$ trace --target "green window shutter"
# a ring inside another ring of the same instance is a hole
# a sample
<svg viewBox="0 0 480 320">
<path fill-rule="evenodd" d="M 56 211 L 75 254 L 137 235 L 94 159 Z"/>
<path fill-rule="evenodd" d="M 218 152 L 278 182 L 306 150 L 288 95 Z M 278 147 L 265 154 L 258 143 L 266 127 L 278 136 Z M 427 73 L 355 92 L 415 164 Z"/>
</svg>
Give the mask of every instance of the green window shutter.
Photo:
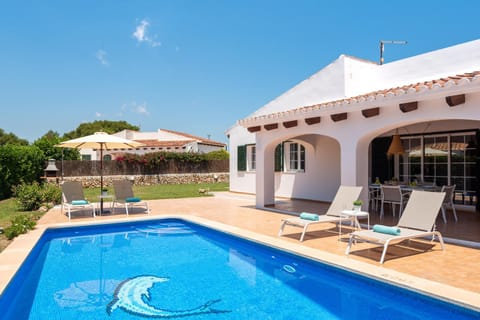
<svg viewBox="0 0 480 320">
<path fill-rule="evenodd" d="M 275 149 L 275 156 L 274 154 L 275 159 L 274 170 L 275 172 L 279 172 L 283 171 L 283 143 L 282 143 L 278 145 L 277 146 Z"/>
<path fill-rule="evenodd" d="M 246 149 L 246 145 L 239 145 L 241 146 L 237 146 L 237 170 L 240 171 L 246 171 L 246 164 L 247 158 Z"/>
</svg>

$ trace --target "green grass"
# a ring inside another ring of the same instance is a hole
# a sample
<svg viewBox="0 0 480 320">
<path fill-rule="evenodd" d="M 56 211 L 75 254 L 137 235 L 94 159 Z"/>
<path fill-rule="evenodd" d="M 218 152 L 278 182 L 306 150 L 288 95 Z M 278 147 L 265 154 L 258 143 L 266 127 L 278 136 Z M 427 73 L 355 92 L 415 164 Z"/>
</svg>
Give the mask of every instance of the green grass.
<svg viewBox="0 0 480 320">
<path fill-rule="evenodd" d="M 11 198 L 12 199 L 8 199 L 0 201 L 0 227 L 3 228 L 10 226 L 10 221 L 16 216 L 22 215 L 29 214 L 33 215 L 34 214 L 38 216 L 43 214 L 37 212 L 33 212 L 29 211 L 25 212 L 19 211 L 16 210 L 16 206 L 15 199 Z M 0 253 L 11 241 L 6 238 L 4 234 L 0 234 Z"/>
<path fill-rule="evenodd" d="M 133 189 L 135 196 L 144 200 L 165 199 L 199 197 L 205 197 L 206 195 L 199 193 L 199 189 L 208 189 L 211 191 L 229 191 L 229 183 L 201 183 L 199 184 L 165 184 L 146 186 L 134 186 Z M 94 202 L 98 201 L 98 197 L 100 194 L 100 188 L 93 188 L 89 189 L 84 189 L 84 193 L 86 198 L 91 201 Z M 114 193 L 112 187 L 107 187 L 108 194 L 113 195 Z"/>
<path fill-rule="evenodd" d="M 0 227 L 5 227 L 9 225 L 10 225 L 10 220 L 15 216 L 24 214 L 29 213 L 33 213 L 31 212 L 24 212 L 16 211 L 16 206 L 15 199 L 11 198 L 12 199 L 8 199 L 0 201 Z"/>
</svg>

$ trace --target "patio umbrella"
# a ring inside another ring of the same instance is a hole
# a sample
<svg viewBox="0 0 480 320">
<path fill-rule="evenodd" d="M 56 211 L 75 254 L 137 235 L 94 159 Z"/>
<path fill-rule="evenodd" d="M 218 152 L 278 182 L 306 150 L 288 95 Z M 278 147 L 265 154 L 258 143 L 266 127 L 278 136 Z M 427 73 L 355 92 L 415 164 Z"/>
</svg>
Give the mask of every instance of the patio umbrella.
<svg viewBox="0 0 480 320">
<path fill-rule="evenodd" d="M 100 149 L 100 179 L 101 191 L 103 188 L 103 151 L 112 149 L 133 148 L 144 146 L 144 144 L 131 140 L 124 139 L 116 136 L 110 135 L 104 132 L 96 132 L 94 134 L 62 142 L 55 147 L 69 148 L 84 149 Z M 103 212 L 103 200 L 104 199 L 100 198 L 101 212 Z"/>
</svg>

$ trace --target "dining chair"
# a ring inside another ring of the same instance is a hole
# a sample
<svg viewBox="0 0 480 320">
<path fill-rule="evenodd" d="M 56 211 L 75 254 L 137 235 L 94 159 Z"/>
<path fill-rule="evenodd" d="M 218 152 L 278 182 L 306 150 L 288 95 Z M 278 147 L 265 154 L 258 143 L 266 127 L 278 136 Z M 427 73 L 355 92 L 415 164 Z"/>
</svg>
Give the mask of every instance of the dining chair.
<svg viewBox="0 0 480 320">
<path fill-rule="evenodd" d="M 381 194 L 380 185 L 371 185 L 373 186 L 369 186 L 368 197 L 368 211 L 372 210 L 377 211 L 381 200 Z"/>
<path fill-rule="evenodd" d="M 399 186 L 391 186 L 381 185 L 381 207 L 380 218 L 382 219 L 384 215 L 384 203 L 390 203 L 392 209 L 393 217 L 395 217 L 395 205 L 399 205 L 399 218 L 403 212 L 404 204 L 408 201 L 409 193 L 407 192 L 402 192 L 401 187 Z"/>
<path fill-rule="evenodd" d="M 441 207 L 442 212 L 442 216 L 444 223 L 447 223 L 446 214 L 446 207 L 449 206 L 451 207 L 454 215 L 455 221 L 456 223 L 458 220 L 454 204 L 454 197 L 456 185 L 450 185 L 452 186 L 444 185 L 443 184 L 441 191 L 441 192 L 445 192 L 445 197 Z"/>
</svg>

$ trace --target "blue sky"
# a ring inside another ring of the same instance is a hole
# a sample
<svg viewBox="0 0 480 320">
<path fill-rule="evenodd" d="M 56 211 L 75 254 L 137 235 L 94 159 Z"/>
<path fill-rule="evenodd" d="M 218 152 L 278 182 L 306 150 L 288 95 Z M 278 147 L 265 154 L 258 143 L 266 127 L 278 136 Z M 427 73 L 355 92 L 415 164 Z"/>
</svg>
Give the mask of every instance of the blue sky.
<svg viewBox="0 0 480 320">
<path fill-rule="evenodd" d="M 479 1 L 391 1 L 223 0 L 94 0 L 44 1 L 0 0 L 0 128 L 32 142 L 50 130 L 63 134 L 76 128 L 80 123 L 98 120 L 123 120 L 141 127 L 141 131 L 154 131 L 161 128 L 179 131 L 227 142 L 224 132 L 235 123 L 330 63 L 342 53 L 378 62 L 380 40 L 407 40 L 408 45 L 386 45 L 385 62 L 395 60 L 480 38 L 478 24 Z"/>
</svg>

